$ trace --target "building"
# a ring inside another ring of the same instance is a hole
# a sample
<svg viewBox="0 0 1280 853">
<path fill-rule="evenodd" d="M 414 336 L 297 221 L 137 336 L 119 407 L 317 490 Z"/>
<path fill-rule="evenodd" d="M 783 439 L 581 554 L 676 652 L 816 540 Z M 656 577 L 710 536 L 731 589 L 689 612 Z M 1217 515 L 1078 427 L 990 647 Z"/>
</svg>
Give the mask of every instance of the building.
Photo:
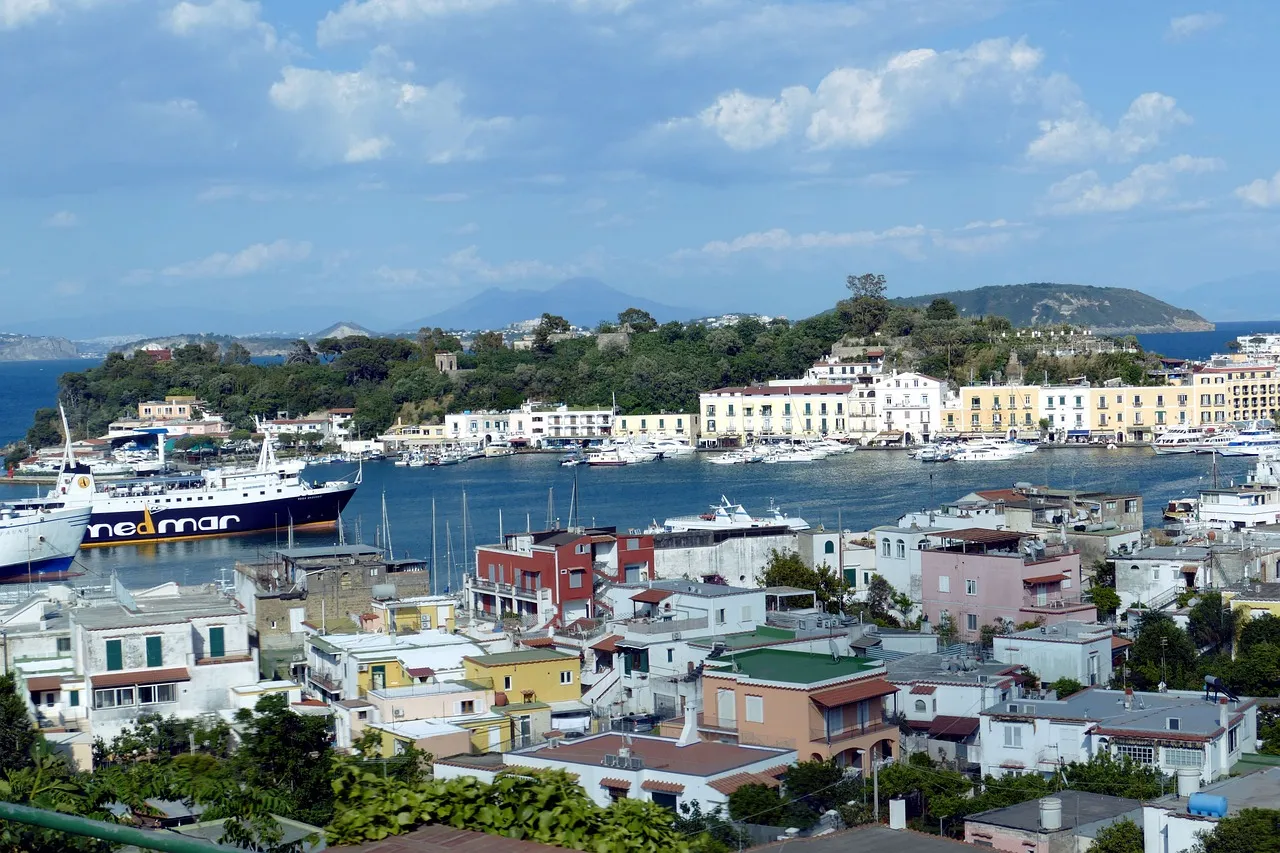
<svg viewBox="0 0 1280 853">
<path fill-rule="evenodd" d="M 1231 701 L 1222 696 L 1215 704 L 1199 692 L 1181 691 L 1150 693 L 1087 688 L 1062 700 L 1026 699 L 998 703 L 980 712 L 984 772 L 998 777 L 1009 773 L 1052 772 L 1059 764 L 1088 760 L 1105 752 L 1116 758 L 1126 756 L 1138 763 L 1158 767 L 1162 773 L 1172 774 L 1179 770 L 1195 770 L 1206 783 L 1226 776 L 1242 755 L 1256 751 L 1257 721 L 1256 700 Z"/>
<path fill-rule="evenodd" d="M 85 723 L 94 736 L 109 741 L 145 713 L 189 718 L 230 709 L 232 688 L 259 682 L 256 651 L 250 647 L 248 615 L 233 601 L 208 587 L 181 587 L 172 582 L 144 590 L 131 591 L 114 582 L 114 601 L 73 608 L 70 614 L 71 649 L 76 681 L 62 680 L 63 701 L 70 707 L 77 705 L 76 691 L 86 706 Z"/>
<path fill-rule="evenodd" d="M 1095 417 L 1092 434 L 1120 443 L 1128 441 L 1138 443 L 1149 442 L 1170 426 L 1193 423 L 1195 411 L 1188 388 L 1176 386 L 1129 386 L 1116 385 L 1090 388 L 1090 405 Z"/>
<path fill-rule="evenodd" d="M 881 374 L 875 377 L 874 385 L 876 397 L 879 432 L 874 441 L 899 441 L 903 444 L 927 442 L 938 432 L 942 419 L 943 398 L 947 388 L 944 381 L 920 373 L 895 371 L 891 374 Z"/>
<path fill-rule="evenodd" d="M 193 396 L 169 395 L 162 401 L 144 401 L 137 404 L 138 420 L 155 421 L 180 420 L 198 420 L 197 414 L 208 405 Z"/>
<path fill-rule="evenodd" d="M 866 420 L 873 435 L 875 430 L 873 397 L 860 402 L 855 413 L 851 394 L 856 390 L 852 384 L 808 384 L 796 383 L 758 387 L 724 387 L 700 394 L 701 441 L 729 446 L 764 441 L 842 435 L 852 432 L 853 420 Z"/>
<path fill-rule="evenodd" d="M 921 566 L 922 552 L 931 544 L 929 536 L 946 532 L 947 527 L 920 527 L 913 523 L 901 526 L 886 525 L 874 528 L 869 533 L 875 545 L 874 572 L 882 577 L 897 591 L 909 595 L 913 601 L 920 601 L 923 594 L 923 576 Z"/>
<path fill-rule="evenodd" d="M 235 563 L 235 595 L 248 614 L 255 643 L 261 651 L 263 672 L 304 680 L 304 640 L 316 628 L 320 633 L 357 627 L 357 620 L 366 613 L 378 611 L 395 601 L 430 596 L 432 581 L 427 562 L 420 560 L 391 560 L 380 548 L 359 545 L 307 546 L 278 549 L 260 563 Z M 433 625 L 428 617 L 427 627 L 440 627 L 439 620 Z"/>
<path fill-rule="evenodd" d="M 318 440 L 324 443 L 339 444 L 350 437 L 350 426 L 355 414 L 355 408 L 333 408 L 311 413 L 305 416 L 292 418 L 285 412 L 278 413 L 276 419 L 256 419 L 256 431 L 277 440 L 286 435 L 296 437 L 307 435 L 319 436 Z"/>
<path fill-rule="evenodd" d="M 1141 605 L 1155 609 L 1160 609 L 1176 599 L 1179 593 L 1211 584 L 1210 549 L 1206 546 L 1149 546 L 1116 561 L 1115 588 L 1120 597 L 1122 607 L 1127 608 Z"/>
<path fill-rule="evenodd" d="M 657 414 L 643 414 L 617 415 L 614 420 L 613 437 L 619 440 L 635 440 L 640 441 L 662 439 L 682 439 L 692 443 L 696 441 L 700 431 L 698 413 L 670 413 L 662 412 Z"/>
<path fill-rule="evenodd" d="M 863 353 L 847 358 L 831 355 L 817 361 L 806 372 L 804 378 L 805 383 L 828 384 L 850 384 L 871 386 L 882 370 L 884 353 L 883 349 L 869 349 Z"/>
<path fill-rule="evenodd" d="M 1265 615 L 1271 615 L 1280 618 L 1280 583 L 1273 581 L 1256 583 L 1242 584 L 1222 590 L 1223 597 L 1234 610 L 1244 611 L 1240 616 L 1253 619 L 1260 618 Z"/>
<path fill-rule="evenodd" d="M 1041 386 L 1038 391 L 1037 421 L 1046 425 L 1046 437 L 1054 441 L 1064 443 L 1084 443 L 1089 441 L 1092 421 L 1090 385 L 1086 380 L 1077 384 Z"/>
<path fill-rule="evenodd" d="M 734 744 L 706 740 L 606 733 L 503 754 L 501 763 L 474 760 L 485 758 L 458 756 L 435 761 L 435 779 L 473 776 L 489 782 L 504 768 L 566 771 L 574 775 L 589 797 L 603 807 L 618 799 L 643 799 L 676 811 L 682 806 L 696 803 L 706 812 L 727 804 L 729 794 L 746 784 L 764 784 L 777 787 L 778 779 L 797 758 L 796 750 Z"/>
<path fill-rule="evenodd" d="M 635 583 L 655 577 L 653 535 L 637 533 L 619 534 L 614 527 L 601 527 L 505 534 L 503 543 L 476 546 L 476 574 L 466 576 L 464 590 L 473 610 L 497 619 L 509 613 L 531 624 L 564 626 L 578 619 L 596 617 L 594 592 L 597 580 L 618 583 Z"/>
<path fill-rule="evenodd" d="M 1096 608 L 1081 600 L 1081 570 L 1079 554 L 1064 545 L 1052 545 L 1018 532 L 970 528 L 925 534 L 931 545 L 920 552 L 923 615 L 936 625 L 948 618 L 961 639 L 976 641 L 983 626 L 993 626 L 998 620 L 1005 625 L 1041 620 L 1049 624 L 1069 620 L 1096 621 Z"/>
<path fill-rule="evenodd" d="M 1205 366 L 1194 370 L 1190 389 L 1200 424 L 1218 424 L 1240 421 L 1270 419 L 1274 411 L 1280 407 L 1280 391 L 1277 386 L 1276 365 L 1265 362 L 1246 362 L 1217 366 Z"/>
<path fill-rule="evenodd" d="M 567 447 L 584 443 L 597 443 L 612 436 L 616 409 L 612 407 L 572 407 L 565 405 L 551 405 L 528 400 L 517 410 L 495 411 L 469 411 L 444 416 L 444 441 L 486 445 L 496 442 L 505 442 L 537 448 Z"/>
<path fill-rule="evenodd" d="M 866 773 L 870 771 L 872 761 L 897 757 L 899 750 L 898 728 L 891 720 L 897 688 L 884 679 L 884 664 L 861 657 L 841 655 L 839 641 L 834 640 L 837 655 L 766 648 L 756 648 L 724 655 L 704 664 L 698 726 L 701 737 L 742 744 L 757 744 L 795 750 L 800 760 L 834 760 L 838 765 Z M 668 733 L 685 722 L 679 718 L 663 726 Z"/>
<path fill-rule="evenodd" d="M 1243 809 L 1275 809 L 1280 799 L 1280 768 L 1272 767 L 1262 771 L 1222 780 L 1200 788 L 1198 779 L 1191 779 L 1189 784 L 1180 776 L 1178 792 L 1143 805 L 1144 849 L 1156 853 L 1185 853 L 1197 848 L 1200 834 L 1210 832 L 1221 817 L 1236 817 Z"/>
<path fill-rule="evenodd" d="M 484 654 L 482 647 L 465 636 L 435 631 L 399 635 L 382 633 L 330 634 L 310 633 L 306 638 L 306 683 L 309 696 L 328 702 L 363 698 L 369 691 L 456 679 L 465 677 L 464 657 Z"/>
<path fill-rule="evenodd" d="M 775 526 L 657 533 L 653 534 L 655 576 L 659 578 L 701 579 L 717 575 L 732 584 L 747 585 L 754 583 L 767 567 L 774 551 L 783 553 L 797 550 L 797 532 L 783 525 Z"/>
<path fill-rule="evenodd" d="M 1065 790 L 1039 800 L 1030 800 L 1008 807 L 989 810 L 965 817 L 965 841 L 970 844 L 1013 853 L 1057 853 L 1061 851 L 1088 851 L 1100 830 L 1126 819 L 1142 825 L 1143 805 L 1140 801 L 1091 792 Z"/>
<path fill-rule="evenodd" d="M 466 681 L 491 687 L 495 692 L 495 705 L 504 705 L 503 712 L 509 715 L 517 708 L 531 712 L 542 711 L 541 715 L 526 714 L 517 723 L 516 740 L 528 742 L 534 735 L 555 727 L 555 717 L 580 719 L 586 709 L 581 700 L 582 688 L 580 681 L 581 664 L 579 657 L 550 648 L 532 648 L 503 653 L 469 656 L 464 659 Z"/>
<path fill-rule="evenodd" d="M 1046 684 L 1064 678 L 1073 679 L 1086 686 L 1109 685 L 1112 674 L 1113 629 L 1107 625 L 1068 620 L 993 638 L 993 655 L 995 660 L 1012 665 L 1019 665 L 1034 673 Z"/>
<path fill-rule="evenodd" d="M 996 435 L 1014 438 L 1034 436 L 1039 434 L 1038 418 L 1040 390 L 1038 386 L 1028 385 L 986 386 L 964 386 L 951 403 L 944 407 L 942 434 L 953 437 Z"/>
</svg>

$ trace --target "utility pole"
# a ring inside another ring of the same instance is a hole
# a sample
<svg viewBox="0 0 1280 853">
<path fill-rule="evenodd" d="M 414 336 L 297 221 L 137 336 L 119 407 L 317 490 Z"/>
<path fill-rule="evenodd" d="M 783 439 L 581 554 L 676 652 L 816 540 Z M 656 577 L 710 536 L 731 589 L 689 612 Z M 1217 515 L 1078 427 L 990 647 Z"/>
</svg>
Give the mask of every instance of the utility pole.
<svg viewBox="0 0 1280 853">
<path fill-rule="evenodd" d="M 879 824 L 879 816 L 878 779 L 878 770 L 881 762 L 878 759 L 872 758 L 873 780 L 874 822 Z"/>
</svg>

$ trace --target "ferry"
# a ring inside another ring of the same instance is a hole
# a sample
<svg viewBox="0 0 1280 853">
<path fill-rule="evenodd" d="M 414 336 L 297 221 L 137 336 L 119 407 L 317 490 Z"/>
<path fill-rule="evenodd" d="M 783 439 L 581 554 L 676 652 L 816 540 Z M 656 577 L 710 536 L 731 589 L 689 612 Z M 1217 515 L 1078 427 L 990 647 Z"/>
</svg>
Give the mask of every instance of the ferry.
<svg viewBox="0 0 1280 853">
<path fill-rule="evenodd" d="M 86 533 L 92 512 L 86 500 L 93 490 L 92 472 L 78 475 L 69 485 L 71 505 L 42 505 L 23 508 L 16 505 L 0 505 L 0 582 L 37 575 L 63 574 L 69 570 Z"/>
<path fill-rule="evenodd" d="M 1213 432 L 1213 428 L 1188 425 L 1179 425 L 1170 428 L 1155 438 L 1151 445 L 1157 455 L 1185 454 L 1198 452 L 1202 444 Z"/>
<path fill-rule="evenodd" d="M 684 532 L 698 530 L 732 530 L 768 527 L 786 527 L 793 531 L 809 530 L 810 525 L 802 518 L 788 516 L 771 502 L 768 515 L 761 517 L 752 517 L 741 504 L 733 503 L 723 494 L 719 503 L 711 506 L 708 512 L 698 515 L 672 517 L 665 520 L 661 528 L 653 527 L 660 532 Z"/>
<path fill-rule="evenodd" d="M 333 528 L 361 482 L 363 472 L 358 470 L 353 478 L 313 483 L 302 478 L 300 463 L 276 460 L 272 439 L 266 437 L 256 466 L 209 469 L 194 475 L 144 478 L 95 487 L 90 470 L 76 461 L 68 441 L 56 486 L 44 500 L 14 505 L 20 509 L 88 506 L 91 511 L 81 548 L 207 538 L 274 530 Z"/>
</svg>

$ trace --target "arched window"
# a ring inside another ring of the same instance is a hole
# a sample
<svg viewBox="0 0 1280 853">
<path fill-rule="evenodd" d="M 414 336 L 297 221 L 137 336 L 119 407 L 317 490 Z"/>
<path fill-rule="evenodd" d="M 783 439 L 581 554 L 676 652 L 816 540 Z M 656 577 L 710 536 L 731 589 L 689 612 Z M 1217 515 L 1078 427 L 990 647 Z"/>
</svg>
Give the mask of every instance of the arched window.
<svg viewBox="0 0 1280 853">
<path fill-rule="evenodd" d="M 902 539 L 898 539 L 896 543 L 896 554 L 898 559 L 905 559 L 906 554 L 905 553 L 906 550 L 904 541 Z"/>
<path fill-rule="evenodd" d="M 927 703 L 923 700 L 915 700 L 915 711 L 923 713 L 927 711 Z"/>
<path fill-rule="evenodd" d="M 891 543 L 890 539 L 886 538 L 882 540 L 882 555 L 886 557 L 891 556 Z"/>
<path fill-rule="evenodd" d="M 832 540 L 827 540 L 824 545 L 824 553 L 829 554 L 835 554 L 835 544 Z"/>
</svg>

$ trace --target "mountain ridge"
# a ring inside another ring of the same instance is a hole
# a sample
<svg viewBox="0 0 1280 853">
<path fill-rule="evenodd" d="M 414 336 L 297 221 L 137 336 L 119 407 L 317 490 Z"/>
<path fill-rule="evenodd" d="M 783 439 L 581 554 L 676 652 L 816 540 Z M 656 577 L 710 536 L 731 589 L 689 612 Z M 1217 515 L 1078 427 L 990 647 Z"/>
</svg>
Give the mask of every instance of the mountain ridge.
<svg viewBox="0 0 1280 853">
<path fill-rule="evenodd" d="M 1086 327 L 1103 334 L 1155 333 L 1181 331 L 1211 331 L 1215 326 L 1193 310 L 1178 307 L 1143 292 L 1128 288 L 1040 282 L 990 286 L 897 298 L 892 301 L 902 305 L 926 306 L 934 299 L 942 298 L 952 301 L 964 316 L 987 315 L 1005 316 L 1016 326 L 1020 327 L 1066 323 Z"/>
</svg>

